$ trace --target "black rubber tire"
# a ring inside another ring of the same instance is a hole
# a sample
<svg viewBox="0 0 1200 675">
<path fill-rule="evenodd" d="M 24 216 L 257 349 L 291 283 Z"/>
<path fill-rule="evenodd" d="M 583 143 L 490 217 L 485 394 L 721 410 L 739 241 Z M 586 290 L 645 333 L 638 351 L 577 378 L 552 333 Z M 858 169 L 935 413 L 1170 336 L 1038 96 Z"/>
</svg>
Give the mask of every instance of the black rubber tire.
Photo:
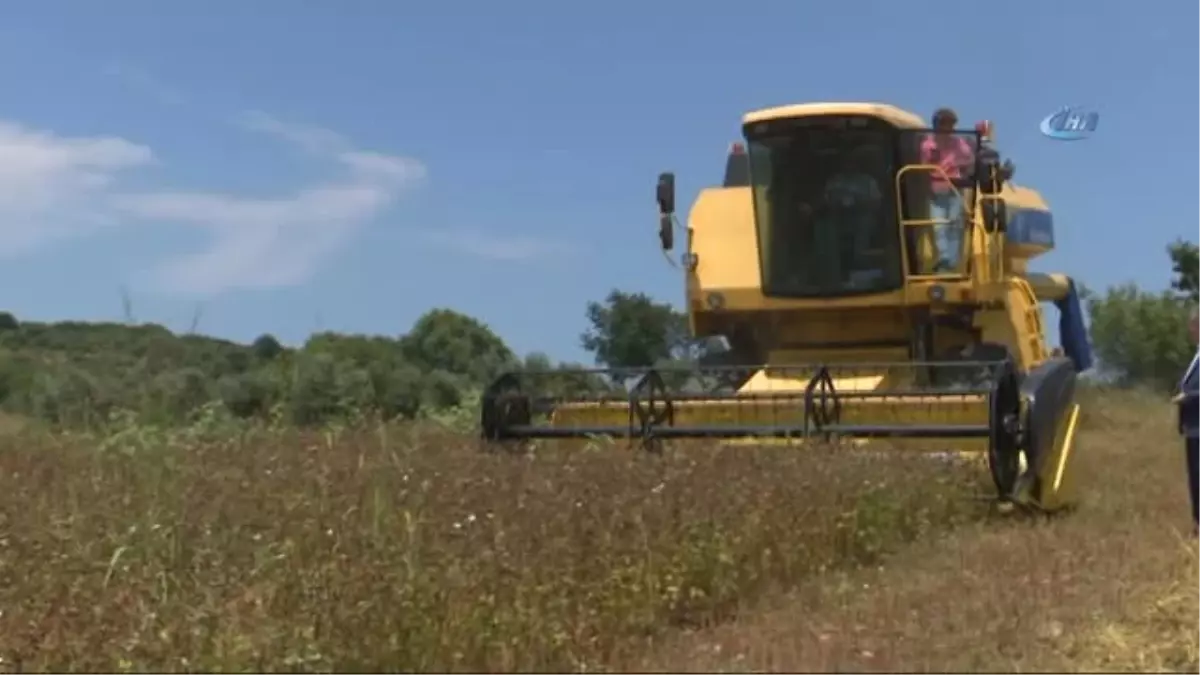
<svg viewBox="0 0 1200 675">
<path fill-rule="evenodd" d="M 988 466 L 999 497 L 1005 501 L 1013 496 L 1022 475 L 1020 464 L 1022 450 L 1019 435 L 1021 374 L 1017 369 L 1015 360 L 1007 346 L 993 343 L 981 343 L 973 346 L 965 360 L 1003 364 L 998 372 L 991 375 L 1000 378 L 991 405 L 990 416 L 992 428 L 988 452 Z"/>
</svg>

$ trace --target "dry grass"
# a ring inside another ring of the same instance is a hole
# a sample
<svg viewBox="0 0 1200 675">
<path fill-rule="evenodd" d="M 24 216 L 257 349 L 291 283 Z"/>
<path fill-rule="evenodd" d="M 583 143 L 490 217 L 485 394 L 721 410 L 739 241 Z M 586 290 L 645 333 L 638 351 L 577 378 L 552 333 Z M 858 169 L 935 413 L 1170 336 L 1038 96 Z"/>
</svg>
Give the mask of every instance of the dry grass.
<svg viewBox="0 0 1200 675">
<path fill-rule="evenodd" d="M 582 670 L 628 660 L 670 630 L 704 625 L 730 617 L 746 602 L 839 566 L 874 563 L 901 544 L 979 517 L 982 508 L 969 491 L 982 476 L 973 470 L 903 458 L 838 458 L 830 453 L 692 446 L 660 458 L 609 448 L 526 457 L 480 454 L 472 442 L 446 435 L 414 438 L 383 428 L 338 437 L 289 433 L 219 440 L 142 443 L 130 451 L 98 450 L 93 441 L 37 436 L 0 440 L 0 656 L 8 669 L 93 671 L 162 670 Z"/>
<path fill-rule="evenodd" d="M 522 457 L 480 454 L 471 441 L 409 429 L 383 428 L 336 435 L 287 433 L 184 439 L 98 449 L 94 440 L 26 434 L 0 438 L 0 669 L 92 671 L 231 671 L 828 670 L 1197 670 L 1196 545 L 1179 534 L 1188 524 L 1180 442 L 1170 435 L 1170 413 L 1161 402 L 1109 394 L 1088 408 L 1079 472 L 1089 497 L 1079 512 L 1047 522 L 990 518 L 976 496 L 986 490 L 984 470 L 914 458 L 692 445 L 659 458 L 605 448 Z"/>
<path fill-rule="evenodd" d="M 807 584 L 757 613 L 709 630 L 684 633 L 666 649 L 631 662 L 631 668 L 704 671 L 1145 672 L 1198 672 L 1198 631 L 1197 547 L 1191 538 L 1182 443 L 1172 432 L 1171 410 L 1162 400 L 1109 392 L 1089 397 L 1078 467 L 1086 498 L 1077 512 L 1062 517 L 968 526 L 931 545 L 916 544 L 874 568 L 837 574 L 823 583 Z"/>
</svg>

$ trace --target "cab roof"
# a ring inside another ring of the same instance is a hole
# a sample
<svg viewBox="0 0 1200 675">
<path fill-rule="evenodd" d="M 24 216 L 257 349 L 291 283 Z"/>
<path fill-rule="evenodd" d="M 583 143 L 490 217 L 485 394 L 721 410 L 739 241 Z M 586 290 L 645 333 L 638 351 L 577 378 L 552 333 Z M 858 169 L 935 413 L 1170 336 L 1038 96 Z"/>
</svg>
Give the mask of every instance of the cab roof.
<svg viewBox="0 0 1200 675">
<path fill-rule="evenodd" d="M 794 104 L 761 109 L 746 113 L 743 117 L 743 125 L 777 119 L 827 115 L 865 115 L 875 117 L 889 123 L 898 128 L 913 129 L 923 129 L 928 127 L 928 122 L 916 114 L 889 104 L 868 102 L 818 102 L 815 103 Z"/>
</svg>

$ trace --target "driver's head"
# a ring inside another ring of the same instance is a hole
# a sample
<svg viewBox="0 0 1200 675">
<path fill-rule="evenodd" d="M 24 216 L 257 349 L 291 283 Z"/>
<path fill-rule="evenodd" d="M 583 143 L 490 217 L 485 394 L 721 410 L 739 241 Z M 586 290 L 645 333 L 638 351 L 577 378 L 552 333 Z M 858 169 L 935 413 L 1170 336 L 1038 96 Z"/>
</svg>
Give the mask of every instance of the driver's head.
<svg viewBox="0 0 1200 675">
<path fill-rule="evenodd" d="M 948 133 L 954 131 L 958 119 L 956 114 L 952 109 L 943 107 L 936 110 L 932 118 L 932 126 L 936 131 Z"/>
</svg>

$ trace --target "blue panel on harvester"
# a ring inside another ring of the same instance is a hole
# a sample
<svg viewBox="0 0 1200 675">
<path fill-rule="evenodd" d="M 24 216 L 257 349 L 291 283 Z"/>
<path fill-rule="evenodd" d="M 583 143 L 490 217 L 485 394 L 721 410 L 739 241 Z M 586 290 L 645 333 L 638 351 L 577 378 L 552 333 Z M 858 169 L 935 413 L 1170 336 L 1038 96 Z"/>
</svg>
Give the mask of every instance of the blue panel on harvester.
<svg viewBox="0 0 1200 675">
<path fill-rule="evenodd" d="M 1066 296 L 1055 303 L 1059 311 L 1060 319 L 1060 340 L 1065 354 L 1074 362 L 1077 372 L 1084 372 L 1093 366 L 1093 357 L 1078 291 L 1075 282 L 1071 279 Z"/>
<path fill-rule="evenodd" d="M 1010 244 L 1025 244 L 1048 247 L 1054 247 L 1054 227 L 1052 213 L 1045 210 L 1029 208 L 1009 208 L 1009 222 L 1007 228 L 1007 239 Z"/>
</svg>

